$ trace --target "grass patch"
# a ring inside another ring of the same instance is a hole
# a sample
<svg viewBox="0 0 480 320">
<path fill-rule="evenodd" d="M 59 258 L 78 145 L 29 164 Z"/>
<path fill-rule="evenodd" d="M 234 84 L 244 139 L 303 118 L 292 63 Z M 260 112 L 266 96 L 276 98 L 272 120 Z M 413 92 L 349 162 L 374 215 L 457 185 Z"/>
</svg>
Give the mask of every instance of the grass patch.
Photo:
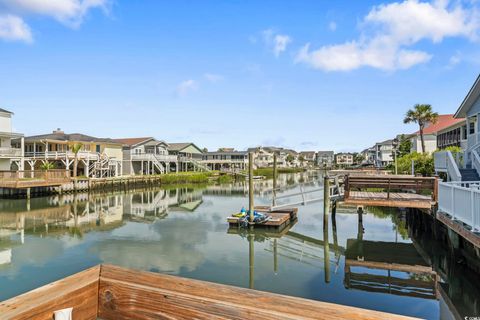
<svg viewBox="0 0 480 320">
<path fill-rule="evenodd" d="M 204 184 L 208 183 L 210 178 L 212 174 L 208 172 L 182 172 L 180 173 L 172 173 L 164 174 L 159 176 L 160 179 L 160 183 L 165 185 L 172 184 Z"/>
<path fill-rule="evenodd" d="M 256 176 L 260 176 L 273 177 L 273 168 L 259 168 L 254 170 L 254 175 Z M 304 172 L 307 170 L 304 168 L 277 168 L 277 173 L 279 174 L 292 173 Z"/>
</svg>

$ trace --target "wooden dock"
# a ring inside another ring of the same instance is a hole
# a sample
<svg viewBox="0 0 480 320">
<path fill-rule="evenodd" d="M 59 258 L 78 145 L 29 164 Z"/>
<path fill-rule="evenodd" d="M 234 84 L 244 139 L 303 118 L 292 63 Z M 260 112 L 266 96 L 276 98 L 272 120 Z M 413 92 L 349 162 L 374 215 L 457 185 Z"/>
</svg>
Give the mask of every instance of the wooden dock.
<svg viewBox="0 0 480 320">
<path fill-rule="evenodd" d="M 62 185 L 71 181 L 69 171 L 56 169 L 54 170 L 42 170 L 20 171 L 0 171 L 0 188 L 16 189 L 20 189 L 44 187 L 53 187 Z"/>
<path fill-rule="evenodd" d="M 437 178 L 431 177 L 418 177 L 408 176 L 386 175 L 353 176 L 347 175 L 344 181 L 344 195 L 343 199 L 344 203 L 360 206 L 370 206 L 393 207 L 427 209 L 431 209 L 436 206 L 437 202 L 438 188 L 438 182 Z"/>
<path fill-rule="evenodd" d="M 270 207 L 258 206 L 260 207 L 255 207 L 255 211 L 266 214 L 271 217 L 269 220 L 261 223 L 249 223 L 249 225 L 252 225 L 256 228 L 274 228 L 282 230 L 290 224 L 297 219 L 298 208 L 288 208 L 276 210 L 271 210 Z M 241 223 L 242 219 L 237 217 L 231 216 L 227 218 L 227 221 L 231 227 L 234 226 L 238 227 Z"/>
<path fill-rule="evenodd" d="M 109 265 L 99 265 L 29 292 L 0 303 L 0 314 L 4 320 L 13 319 L 20 320 L 24 319 L 51 320 L 55 311 L 67 308 L 73 308 L 73 320 L 93 320 L 99 318 L 106 320 L 121 319 L 266 319 L 354 319 L 358 320 L 369 319 L 413 319 L 407 317 L 381 312 L 270 293 L 155 273 L 132 270 Z"/>
</svg>

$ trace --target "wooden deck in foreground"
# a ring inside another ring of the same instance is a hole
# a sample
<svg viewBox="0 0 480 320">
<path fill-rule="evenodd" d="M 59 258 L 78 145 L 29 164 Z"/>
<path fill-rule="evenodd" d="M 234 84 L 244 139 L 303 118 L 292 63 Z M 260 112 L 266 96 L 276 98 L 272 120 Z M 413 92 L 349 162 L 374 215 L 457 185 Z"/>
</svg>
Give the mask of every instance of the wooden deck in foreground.
<svg viewBox="0 0 480 320">
<path fill-rule="evenodd" d="M 106 320 L 129 319 L 264 319 L 272 320 L 297 319 L 413 319 L 397 315 L 293 297 L 172 276 L 126 269 L 109 265 L 100 265 L 0 303 L 0 314 L 3 319 L 21 319 L 50 320 L 56 310 L 73 307 L 73 320 L 93 320 L 99 318 Z"/>
<path fill-rule="evenodd" d="M 344 182 L 344 186 L 345 190 L 343 199 L 344 203 L 361 206 L 395 207 L 425 209 L 431 209 L 437 204 L 438 188 L 438 183 L 437 178 L 388 175 L 352 176 L 346 175 Z"/>
</svg>

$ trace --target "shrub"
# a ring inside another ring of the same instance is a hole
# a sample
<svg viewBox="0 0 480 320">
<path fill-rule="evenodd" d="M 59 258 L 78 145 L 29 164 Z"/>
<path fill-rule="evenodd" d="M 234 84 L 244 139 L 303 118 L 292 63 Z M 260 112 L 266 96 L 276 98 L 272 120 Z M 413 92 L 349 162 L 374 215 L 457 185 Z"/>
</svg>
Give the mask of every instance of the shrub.
<svg viewBox="0 0 480 320">
<path fill-rule="evenodd" d="M 398 170 L 398 174 L 412 174 L 411 169 L 411 164 L 413 159 L 415 166 L 415 174 L 420 174 L 423 176 L 430 176 L 434 175 L 434 166 L 433 155 L 426 153 L 422 153 L 415 152 L 408 154 L 398 158 L 397 162 Z"/>
</svg>

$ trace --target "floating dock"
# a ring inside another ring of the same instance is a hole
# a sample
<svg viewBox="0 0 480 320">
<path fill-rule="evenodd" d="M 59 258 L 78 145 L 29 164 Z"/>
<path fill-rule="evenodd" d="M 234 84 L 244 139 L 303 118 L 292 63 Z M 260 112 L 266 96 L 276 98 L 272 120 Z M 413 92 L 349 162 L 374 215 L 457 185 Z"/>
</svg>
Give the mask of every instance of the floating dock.
<svg viewBox="0 0 480 320">
<path fill-rule="evenodd" d="M 271 210 L 270 207 L 263 206 L 255 207 L 255 211 L 263 213 L 268 215 L 271 218 L 267 221 L 259 223 L 253 223 L 249 222 L 249 225 L 252 225 L 257 228 L 272 228 L 283 229 L 297 219 L 298 208 L 288 208 L 276 210 Z M 237 217 L 230 216 L 226 219 L 230 226 L 240 226 L 242 219 Z"/>
</svg>

